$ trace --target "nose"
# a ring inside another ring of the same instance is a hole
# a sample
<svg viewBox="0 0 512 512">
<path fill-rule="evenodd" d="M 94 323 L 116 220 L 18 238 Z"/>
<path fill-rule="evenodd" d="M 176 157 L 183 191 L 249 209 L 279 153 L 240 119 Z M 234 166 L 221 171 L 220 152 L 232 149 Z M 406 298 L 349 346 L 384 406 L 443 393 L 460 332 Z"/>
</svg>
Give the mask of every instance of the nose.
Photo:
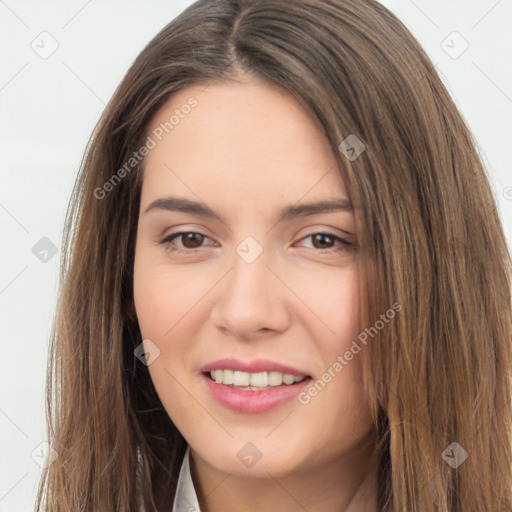
<svg viewBox="0 0 512 512">
<path fill-rule="evenodd" d="M 214 325 L 225 334 L 243 340 L 257 339 L 273 336 L 277 333 L 285 331 L 289 325 L 291 308 L 287 306 L 287 302 L 290 298 L 289 292 L 269 266 L 265 251 L 260 257 L 251 263 L 246 262 L 243 258 L 236 254 L 230 271 L 215 290 L 214 305 L 211 312 L 211 319 Z"/>
</svg>

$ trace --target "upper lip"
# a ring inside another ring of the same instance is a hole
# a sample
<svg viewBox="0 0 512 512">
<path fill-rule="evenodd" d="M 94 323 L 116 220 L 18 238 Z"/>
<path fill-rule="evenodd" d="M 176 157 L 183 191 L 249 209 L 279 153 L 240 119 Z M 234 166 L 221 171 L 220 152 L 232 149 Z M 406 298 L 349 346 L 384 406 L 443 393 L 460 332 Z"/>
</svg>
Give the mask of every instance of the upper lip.
<svg viewBox="0 0 512 512">
<path fill-rule="evenodd" d="M 226 369 L 236 371 L 241 371 L 251 373 L 277 371 L 286 374 L 290 374 L 296 376 L 309 376 L 308 373 L 293 367 L 274 361 L 266 359 L 257 359 L 249 361 L 243 361 L 232 358 L 224 358 L 208 363 L 200 370 L 206 373 L 218 369 Z"/>
</svg>

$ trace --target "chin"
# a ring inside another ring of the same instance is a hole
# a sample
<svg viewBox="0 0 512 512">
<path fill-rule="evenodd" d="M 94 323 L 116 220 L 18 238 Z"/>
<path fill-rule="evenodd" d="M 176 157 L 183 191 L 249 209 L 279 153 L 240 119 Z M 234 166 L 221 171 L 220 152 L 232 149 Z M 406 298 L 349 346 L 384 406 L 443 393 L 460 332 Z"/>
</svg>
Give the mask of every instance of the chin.
<svg viewBox="0 0 512 512">
<path fill-rule="evenodd" d="M 263 438 L 259 441 L 236 441 L 230 440 L 227 446 L 220 446 L 212 451 L 211 444 L 206 448 L 208 452 L 203 454 L 198 451 L 198 455 L 216 470 L 238 476 L 258 478 L 268 478 L 270 473 L 273 477 L 284 476 L 299 469 L 305 462 L 307 455 L 298 453 L 299 446 L 279 444 L 276 448 L 275 443 L 271 443 Z M 255 439 L 255 436 L 248 436 L 244 439 Z"/>
</svg>

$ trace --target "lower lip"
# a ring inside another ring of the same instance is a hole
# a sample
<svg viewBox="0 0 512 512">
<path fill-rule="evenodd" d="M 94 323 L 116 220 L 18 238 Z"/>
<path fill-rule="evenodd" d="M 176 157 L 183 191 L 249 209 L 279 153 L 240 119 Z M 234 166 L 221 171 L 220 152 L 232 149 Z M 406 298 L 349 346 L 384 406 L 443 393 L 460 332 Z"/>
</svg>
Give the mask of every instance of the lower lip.
<svg viewBox="0 0 512 512">
<path fill-rule="evenodd" d="M 262 391 L 241 390 L 217 383 L 202 373 L 202 377 L 209 392 L 221 405 L 236 412 L 252 414 L 262 413 L 278 407 L 291 400 L 295 397 L 310 384 L 311 379 L 307 378 L 300 382 L 290 385 L 283 385 L 261 390 Z"/>
</svg>

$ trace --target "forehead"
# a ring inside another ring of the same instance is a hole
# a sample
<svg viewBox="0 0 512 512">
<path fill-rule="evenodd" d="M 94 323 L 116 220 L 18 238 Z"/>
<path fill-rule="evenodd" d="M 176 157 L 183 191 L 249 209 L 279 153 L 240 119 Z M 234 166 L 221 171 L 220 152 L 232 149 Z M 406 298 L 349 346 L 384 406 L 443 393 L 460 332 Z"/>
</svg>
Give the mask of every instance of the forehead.
<svg viewBox="0 0 512 512">
<path fill-rule="evenodd" d="M 157 113 L 149 125 L 148 134 L 155 141 L 155 146 L 146 157 L 144 163 L 143 202 L 148 202 L 157 195 L 179 191 L 187 196 L 194 195 L 206 200 L 218 198 L 221 202 L 228 198 L 233 205 L 235 193 L 245 206 L 262 199 L 268 202 L 297 201 L 309 193 L 309 199 L 335 195 L 346 195 L 333 151 L 323 133 L 295 98 L 282 87 L 254 78 L 248 78 L 241 82 L 224 81 L 213 84 L 192 86 L 175 93 Z"/>
</svg>

